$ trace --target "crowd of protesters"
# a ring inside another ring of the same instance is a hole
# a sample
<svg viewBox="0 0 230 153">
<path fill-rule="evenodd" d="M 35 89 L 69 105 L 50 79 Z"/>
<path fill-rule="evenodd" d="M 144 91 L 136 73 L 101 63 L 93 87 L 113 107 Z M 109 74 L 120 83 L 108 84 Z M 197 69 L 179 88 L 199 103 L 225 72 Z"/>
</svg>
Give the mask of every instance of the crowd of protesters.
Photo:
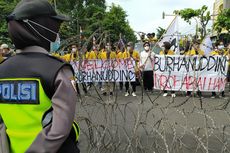
<svg viewBox="0 0 230 153">
<path fill-rule="evenodd" d="M 93 60 L 124 59 L 131 59 L 135 61 L 135 72 L 138 82 L 143 80 L 143 86 L 145 91 L 152 92 L 154 84 L 153 83 L 153 61 L 155 53 L 152 51 L 151 44 L 156 42 L 155 36 L 149 34 L 147 39 L 142 38 L 143 44 L 143 51 L 134 50 L 135 42 L 122 43 L 122 45 L 118 42 L 114 44 L 106 43 L 103 45 L 92 45 L 91 49 L 83 48 L 77 44 L 72 44 L 68 46 L 67 50 L 68 51 L 62 54 L 55 52 L 51 54 L 68 62 L 72 62 L 82 60 Z M 221 40 L 213 45 L 213 50 L 207 55 L 200 49 L 200 41 L 186 41 L 185 45 L 181 48 L 180 55 L 192 56 L 194 55 L 207 56 L 217 56 L 215 55 L 227 56 L 230 60 L 230 44 L 224 44 Z M 140 83 L 134 82 L 120 82 L 118 83 L 120 91 L 123 91 L 123 86 L 125 86 L 125 96 L 130 96 L 128 95 L 136 96 L 136 86 Z M 98 82 L 97 84 L 100 90 L 103 95 L 113 95 L 116 84 L 115 82 Z M 2 44 L 0 49 L 0 62 L 6 58 L 15 54 L 8 46 L 7 44 Z M 166 41 L 160 46 L 162 50 L 159 53 L 159 55 L 175 55 L 175 51 L 171 50 L 172 46 L 171 43 Z M 82 88 L 85 93 L 96 83 L 81 83 Z M 203 98 L 202 93 L 199 89 L 196 93 L 197 96 Z M 162 94 L 165 98 L 168 94 L 168 91 L 163 89 Z M 211 98 L 217 98 L 217 93 L 212 91 Z M 187 97 L 192 96 L 192 92 L 187 90 L 186 95 Z M 224 90 L 218 95 L 221 97 L 225 97 Z M 172 97 L 176 97 L 175 91 L 170 91 Z M 230 81 L 229 70 L 228 71 L 228 77 L 227 75 L 228 82 Z M 80 94 L 79 86 L 78 84 L 77 89 Z"/>
</svg>

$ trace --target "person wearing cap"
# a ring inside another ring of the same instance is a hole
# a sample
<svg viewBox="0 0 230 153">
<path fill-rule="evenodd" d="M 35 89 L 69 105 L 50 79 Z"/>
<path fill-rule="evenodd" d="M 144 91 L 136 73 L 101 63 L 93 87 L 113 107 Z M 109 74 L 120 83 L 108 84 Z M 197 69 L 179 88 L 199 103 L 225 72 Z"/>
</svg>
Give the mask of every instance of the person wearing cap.
<svg viewBox="0 0 230 153">
<path fill-rule="evenodd" d="M 162 55 L 174 55 L 174 51 L 170 50 L 171 46 L 171 44 L 170 43 L 166 41 L 167 42 L 163 42 L 162 50 L 161 50 L 159 54 Z M 176 96 L 175 91 L 171 91 L 171 95 L 174 99 Z M 167 90 L 162 91 L 164 92 L 163 97 L 166 97 L 168 94 Z"/>
<path fill-rule="evenodd" d="M 72 67 L 63 61 L 54 57 L 49 54 L 51 44 L 57 42 L 58 33 L 61 23 L 70 19 L 62 15 L 58 15 L 50 3 L 46 0 L 22 0 L 17 5 L 11 14 L 7 18 L 9 35 L 16 48 L 21 50 L 21 52 L 7 59 L 0 64 L 0 71 L 5 73 L 0 73 L 0 113 L 6 128 L 6 133 L 9 138 L 9 152 L 18 153 L 76 153 L 80 152 L 77 146 L 77 142 L 79 134 L 79 127 L 74 121 L 75 110 L 77 98 L 75 87 L 74 73 Z"/>
<path fill-rule="evenodd" d="M 151 52 L 150 47 L 150 43 L 147 41 L 143 43 L 144 51 L 141 52 L 140 57 L 139 68 L 143 73 L 143 79 L 144 89 L 147 91 L 152 91 L 153 87 L 153 76 L 154 62 L 153 64 L 154 60 L 154 54 L 155 53 Z"/>
</svg>

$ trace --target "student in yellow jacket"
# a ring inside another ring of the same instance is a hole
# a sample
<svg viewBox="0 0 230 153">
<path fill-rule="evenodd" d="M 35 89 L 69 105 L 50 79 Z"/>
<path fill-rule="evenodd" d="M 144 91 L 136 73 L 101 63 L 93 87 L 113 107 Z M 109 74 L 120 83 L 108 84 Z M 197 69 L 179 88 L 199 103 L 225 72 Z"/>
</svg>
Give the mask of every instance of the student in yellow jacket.
<svg viewBox="0 0 230 153">
<path fill-rule="evenodd" d="M 224 49 L 220 48 L 218 50 L 218 46 L 215 50 L 210 53 L 210 55 L 215 56 L 219 56 L 217 55 L 223 56 L 227 56 L 227 53 Z M 216 98 L 216 92 L 212 92 L 212 94 L 211 98 Z M 224 91 L 222 91 L 220 97 L 225 97 L 225 95 Z"/>
<path fill-rule="evenodd" d="M 159 54 L 162 55 L 174 55 L 175 54 L 174 51 L 170 50 L 171 46 L 172 45 L 168 42 L 163 42 L 162 50 L 161 50 Z"/>
<path fill-rule="evenodd" d="M 174 51 L 170 50 L 171 46 L 172 45 L 168 42 L 163 42 L 163 47 L 162 45 L 163 50 L 161 52 L 160 50 L 160 55 L 174 55 Z M 176 97 L 175 91 L 171 91 L 171 95 L 173 98 Z M 164 92 L 163 97 L 166 97 L 168 94 L 166 90 L 162 91 Z"/>
<path fill-rule="evenodd" d="M 123 59 L 123 54 L 122 50 L 118 49 L 117 48 L 116 59 Z"/>
<path fill-rule="evenodd" d="M 125 50 L 123 54 L 123 58 L 126 59 L 133 58 L 131 59 L 135 60 L 135 71 L 137 75 L 138 69 L 138 63 L 140 59 L 139 53 L 138 52 L 134 50 L 134 46 L 133 42 L 128 42 L 127 45 L 127 50 Z M 131 84 L 132 88 L 132 92 L 131 92 L 134 97 L 136 96 L 136 82 L 131 82 L 127 81 L 126 83 L 125 81 L 125 85 L 126 91 L 125 96 L 129 96 L 130 93 L 129 88 L 129 84 Z"/>
<path fill-rule="evenodd" d="M 219 56 L 223 55 L 221 56 L 227 56 L 228 54 L 229 53 L 225 50 L 220 50 L 216 49 L 210 53 L 210 55 L 214 56 L 217 55 L 221 55 Z"/>
<path fill-rule="evenodd" d="M 96 44 L 96 46 L 93 46 L 93 50 L 89 52 L 88 57 L 87 59 L 90 60 L 95 59 L 99 59 L 100 54 L 99 56 L 100 52 L 99 54 L 99 48 Z"/>
<path fill-rule="evenodd" d="M 134 48 L 131 48 L 131 43 L 130 41 L 127 45 L 127 49 L 124 53 L 123 51 L 123 58 L 125 59 L 129 58 L 133 58 L 136 62 L 139 62 L 140 58 L 140 56 L 138 52 L 138 51 L 132 49 Z"/>
<path fill-rule="evenodd" d="M 78 46 L 74 44 L 72 45 L 71 45 L 68 51 L 69 52 L 65 54 L 61 56 L 60 57 L 60 58 L 69 63 L 69 62 L 74 60 L 76 57 L 77 47 Z M 75 53 L 75 57 L 74 55 Z"/>
<path fill-rule="evenodd" d="M 103 60 L 107 60 L 116 59 L 116 53 L 113 51 L 111 51 L 111 45 L 108 43 L 107 43 L 104 49 L 101 50 L 100 55 L 100 59 Z M 111 95 L 113 95 L 114 83 L 108 80 L 107 81 L 103 83 L 103 87 L 101 89 L 102 93 L 104 94 L 102 95 L 107 95 L 109 93 Z"/>
<path fill-rule="evenodd" d="M 123 52 L 124 54 L 123 50 L 125 50 L 121 47 L 119 47 L 121 48 L 117 47 L 116 55 L 116 59 L 119 60 L 123 59 Z M 123 83 L 121 80 L 119 83 L 119 87 L 122 92 L 123 89 Z"/>
<path fill-rule="evenodd" d="M 199 46 L 200 46 L 200 44 L 196 42 L 191 46 L 193 46 L 192 49 L 184 53 L 184 55 L 191 55 L 189 56 L 198 55 L 203 56 L 204 55 L 204 51 L 201 50 Z"/>
<path fill-rule="evenodd" d="M 203 52 L 200 48 L 200 43 L 199 42 L 195 42 L 193 43 L 195 44 L 191 45 L 192 49 L 185 52 L 184 55 L 193 56 L 195 55 L 204 56 L 204 50 Z M 201 98 L 203 98 L 201 91 L 198 90 L 197 92 L 197 96 Z M 191 96 L 191 91 L 187 91 L 187 92 L 186 96 L 189 97 L 187 96 Z"/>
<path fill-rule="evenodd" d="M 123 57 L 124 59 L 133 58 L 131 59 L 135 60 L 135 65 L 136 63 L 135 68 L 135 72 L 137 76 L 139 72 L 139 71 L 138 67 L 140 59 L 140 56 L 138 51 L 134 50 L 134 46 L 133 42 L 128 42 L 127 45 L 127 51 L 126 49 L 123 53 Z"/>
<path fill-rule="evenodd" d="M 54 53 L 51 54 L 52 56 L 60 58 L 61 57 L 59 53 L 54 52 Z"/>
<path fill-rule="evenodd" d="M 79 59 L 79 53 L 78 48 L 76 44 L 72 44 L 74 45 L 71 45 L 71 51 L 70 60 L 68 61 L 78 61 Z"/>
<path fill-rule="evenodd" d="M 100 59 L 104 60 L 109 59 L 116 59 L 116 53 L 113 51 L 108 51 L 104 49 L 102 49 L 99 55 Z"/>
</svg>

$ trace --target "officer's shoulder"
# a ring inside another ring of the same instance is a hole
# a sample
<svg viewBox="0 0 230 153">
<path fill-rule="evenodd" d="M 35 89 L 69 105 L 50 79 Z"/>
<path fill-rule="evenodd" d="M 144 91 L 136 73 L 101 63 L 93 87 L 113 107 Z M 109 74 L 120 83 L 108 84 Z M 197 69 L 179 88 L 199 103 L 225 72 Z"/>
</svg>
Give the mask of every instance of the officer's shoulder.
<svg viewBox="0 0 230 153">
<path fill-rule="evenodd" d="M 65 60 L 60 58 L 61 57 L 52 56 L 54 55 L 47 54 L 47 56 L 54 60 L 58 61 L 62 63 L 66 63 L 66 61 Z"/>
</svg>

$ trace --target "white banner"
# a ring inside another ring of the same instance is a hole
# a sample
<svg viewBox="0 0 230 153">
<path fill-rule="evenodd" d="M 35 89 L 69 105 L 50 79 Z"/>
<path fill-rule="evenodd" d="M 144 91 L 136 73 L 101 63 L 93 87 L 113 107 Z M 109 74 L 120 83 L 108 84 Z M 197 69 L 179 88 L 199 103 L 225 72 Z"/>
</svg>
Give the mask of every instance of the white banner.
<svg viewBox="0 0 230 153">
<path fill-rule="evenodd" d="M 78 83 L 81 82 L 120 82 L 131 81 L 131 82 L 135 81 L 135 61 L 130 59 L 124 60 L 119 60 L 113 59 L 115 60 L 83 60 L 82 62 L 76 61 L 77 62 L 72 62 L 71 64 L 75 72 L 75 76 Z"/>
<path fill-rule="evenodd" d="M 194 56 L 183 56 L 177 55 L 169 56 L 165 56 L 155 55 L 154 76 L 154 88 L 157 89 L 162 90 L 185 91 L 197 91 L 197 90 L 210 92 L 213 91 L 219 92 L 224 90 L 227 77 L 228 64 L 226 56 L 208 56 L 204 57 Z"/>
<path fill-rule="evenodd" d="M 175 17 L 167 29 L 164 35 L 163 36 L 162 40 L 158 43 L 160 47 L 162 46 L 164 42 L 169 42 L 171 45 L 171 50 L 173 50 L 177 56 L 178 55 L 180 54 L 179 45 L 179 26 L 178 22 L 179 18 L 180 17 L 176 16 Z"/>
</svg>

